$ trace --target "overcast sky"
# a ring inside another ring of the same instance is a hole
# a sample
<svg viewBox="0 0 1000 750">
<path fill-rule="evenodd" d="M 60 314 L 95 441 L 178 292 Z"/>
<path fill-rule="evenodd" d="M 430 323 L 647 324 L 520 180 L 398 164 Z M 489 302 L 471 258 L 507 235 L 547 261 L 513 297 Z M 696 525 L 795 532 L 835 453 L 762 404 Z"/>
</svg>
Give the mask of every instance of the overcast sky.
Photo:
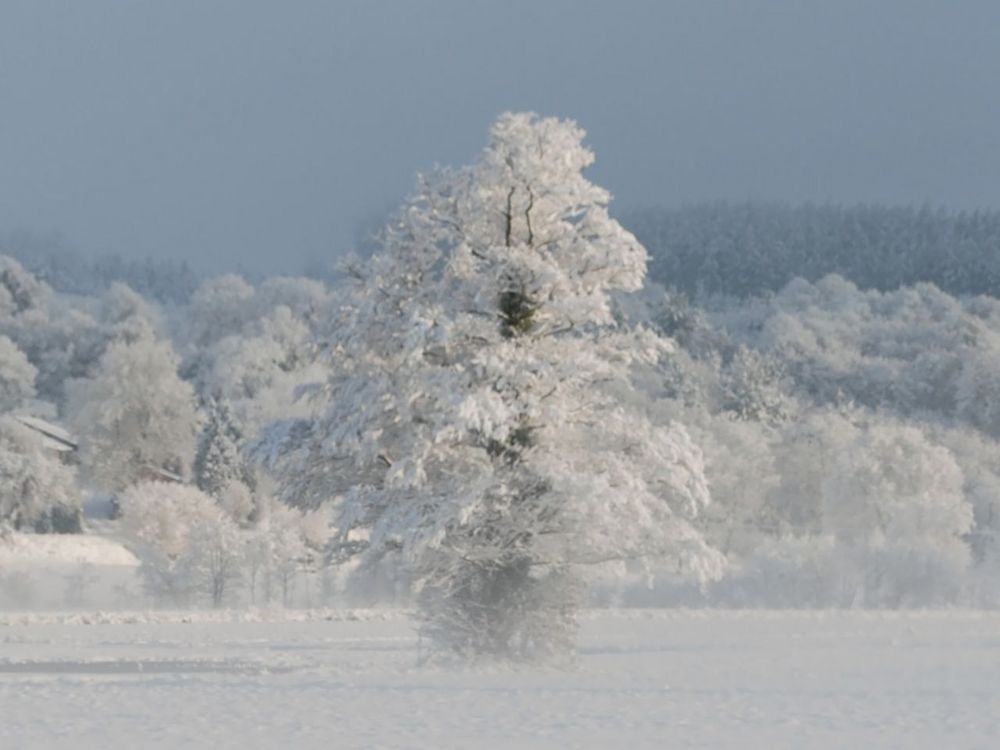
<svg viewBox="0 0 1000 750">
<path fill-rule="evenodd" d="M 914 203 L 1000 208 L 1000 1 L 886 0 L 809 2 L 568 0 L 286 0 L 118 0 L 0 0 L 0 232 L 59 233 L 68 245 L 86 252 L 183 258 L 209 271 L 237 266 L 269 272 L 296 272 L 309 259 L 329 258 L 352 245 L 357 228 L 399 204 L 417 173 L 438 163 L 461 164 L 474 158 L 495 115 L 509 108 L 575 118 L 587 130 L 598 159 L 590 178 L 612 190 L 619 206 L 670 205 L 705 199 Z"/>
</svg>

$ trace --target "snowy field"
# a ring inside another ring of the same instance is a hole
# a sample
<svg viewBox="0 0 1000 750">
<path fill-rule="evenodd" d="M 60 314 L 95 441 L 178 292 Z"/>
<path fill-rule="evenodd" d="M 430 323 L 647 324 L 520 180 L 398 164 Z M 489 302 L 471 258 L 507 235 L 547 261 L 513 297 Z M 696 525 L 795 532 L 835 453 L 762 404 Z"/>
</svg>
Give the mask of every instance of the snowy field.
<svg viewBox="0 0 1000 750">
<path fill-rule="evenodd" d="M 418 666 L 419 646 L 411 622 L 399 612 L 178 613 L 0 614 L 0 748 L 294 748 L 725 748 L 994 748 L 1000 746 L 1000 614 L 971 612 L 865 613 L 642 611 L 595 611 L 586 615 L 575 670 L 426 668 Z"/>
</svg>

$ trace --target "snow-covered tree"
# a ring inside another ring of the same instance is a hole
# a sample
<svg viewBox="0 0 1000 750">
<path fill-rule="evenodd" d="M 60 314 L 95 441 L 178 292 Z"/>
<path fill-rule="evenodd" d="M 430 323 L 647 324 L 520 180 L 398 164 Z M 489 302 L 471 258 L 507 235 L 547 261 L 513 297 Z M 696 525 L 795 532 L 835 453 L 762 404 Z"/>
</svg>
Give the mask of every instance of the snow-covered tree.
<svg viewBox="0 0 1000 750">
<path fill-rule="evenodd" d="M 71 389 L 68 410 L 71 423 L 80 440 L 81 465 L 90 480 L 103 489 L 118 490 L 162 469 L 181 474 L 187 471 L 194 453 L 197 423 L 193 389 L 177 375 L 177 359 L 169 343 L 144 336 L 134 341 L 113 342 L 101 358 L 94 376 L 74 383 Z"/>
<path fill-rule="evenodd" d="M 102 326 L 93 316 L 62 298 L 56 298 L 47 306 L 24 315 L 6 319 L 0 313 L 0 329 L 13 340 L 37 370 L 35 386 L 39 398 L 61 406 L 64 402 L 66 386 L 71 379 L 90 376 L 105 346 Z"/>
<path fill-rule="evenodd" d="M 217 502 L 222 510 L 237 523 L 242 526 L 248 524 L 255 513 L 256 509 L 255 499 L 252 490 L 240 480 L 234 480 L 225 485 L 216 498 Z"/>
<path fill-rule="evenodd" d="M 244 544 L 239 528 L 229 515 L 220 510 L 210 515 L 190 530 L 186 552 L 180 561 L 181 572 L 195 591 L 203 593 L 214 607 L 221 607 L 243 580 Z"/>
<path fill-rule="evenodd" d="M 971 347 L 961 353 L 961 369 L 956 382 L 956 401 L 957 411 L 964 421 L 977 427 L 993 437 L 1000 437 L 1000 379 L 998 375 L 1000 363 L 1000 332 L 988 331 L 980 334 L 975 347 Z"/>
<path fill-rule="evenodd" d="M 196 346 L 205 347 L 229 335 L 241 331 L 247 320 L 247 312 L 254 295 L 254 289 L 240 275 L 228 274 L 223 276 L 205 281 L 193 294 L 187 317 L 187 335 Z"/>
<path fill-rule="evenodd" d="M 39 281 L 12 257 L 0 255 L 0 316 L 7 317 L 21 316 L 45 307 L 52 292 L 47 285 Z"/>
<path fill-rule="evenodd" d="M 420 610 L 432 644 L 460 653 L 522 657 L 569 652 L 586 567 L 612 560 L 674 558 L 704 577 L 717 574 L 721 560 L 689 523 L 709 501 L 700 452 L 680 425 L 658 426 L 620 397 L 631 390 L 631 366 L 670 355 L 671 344 L 647 329 L 616 326 L 609 294 L 642 285 L 646 252 L 608 213 L 609 194 L 582 177 L 593 159 L 576 124 L 527 114 L 505 114 L 492 128 L 490 142 L 476 165 L 426 178 L 383 237 L 383 249 L 365 266 L 354 269 L 360 280 L 329 333 L 331 375 L 324 389 L 329 401 L 306 446 L 285 456 L 284 475 L 289 492 L 343 497 L 337 526 L 342 536 L 364 528 L 368 562 L 399 553 L 420 589 Z"/>
<path fill-rule="evenodd" d="M 931 604 L 944 592 L 957 593 L 970 553 L 962 537 L 972 528 L 973 506 L 963 496 L 963 473 L 948 449 L 930 443 L 920 430 L 910 426 L 880 425 L 868 427 L 835 457 L 822 487 L 824 521 L 848 552 L 852 568 L 858 571 L 853 594 L 855 602 L 899 605 L 907 603 Z"/>
<path fill-rule="evenodd" d="M 782 376 L 779 360 L 740 345 L 733 353 L 723 372 L 721 380 L 721 407 L 738 419 L 774 423 L 786 419 L 793 407 L 790 399 L 782 385 Z"/>
<path fill-rule="evenodd" d="M 329 539 L 329 529 L 323 513 L 316 511 L 307 513 L 283 504 L 265 491 L 261 496 L 262 512 L 255 527 L 247 533 L 245 555 L 248 587 L 252 604 L 257 604 L 258 589 L 263 595 L 263 601 L 268 604 L 277 591 L 283 606 L 290 605 L 299 574 L 314 567 Z"/>
<path fill-rule="evenodd" d="M 322 283 L 309 279 L 280 277 L 266 280 L 256 289 L 237 276 L 227 276 L 204 282 L 183 318 L 179 331 L 185 353 L 183 373 L 194 384 L 203 401 L 213 398 L 227 401 L 234 419 L 245 434 L 254 434 L 262 426 L 274 420 L 306 415 L 308 411 L 296 398 L 297 387 L 322 377 L 322 370 L 315 365 L 316 333 L 329 302 L 327 290 Z"/>
<path fill-rule="evenodd" d="M 139 294 L 121 282 L 113 282 L 102 298 L 101 303 L 100 317 L 107 342 L 118 341 L 134 342 L 139 339 L 153 335 L 155 330 L 160 327 L 159 316 L 155 308 Z"/>
<path fill-rule="evenodd" d="M 6 524 L 14 528 L 35 528 L 42 531 L 79 531 L 82 516 L 80 496 L 73 470 L 61 462 L 55 453 L 45 448 L 40 436 L 12 418 L 0 416 L 0 525 Z"/>
<path fill-rule="evenodd" d="M 37 371 L 17 345 L 6 336 L 0 335 L 0 415 L 21 406 L 35 395 L 34 383 Z"/>
<path fill-rule="evenodd" d="M 142 563 L 141 571 L 148 591 L 153 595 L 177 603 L 186 602 L 192 594 L 204 593 L 214 606 L 219 606 L 240 577 L 240 562 L 242 558 L 242 545 L 236 525 L 209 496 L 192 486 L 160 481 L 145 481 L 130 486 L 119 497 L 123 533 Z"/>
<path fill-rule="evenodd" d="M 238 426 L 226 401 L 212 399 L 207 406 L 207 418 L 200 435 L 192 469 L 194 481 L 200 489 L 218 499 L 226 488 L 236 482 L 250 488 L 253 484 L 253 477 L 241 453 L 244 442 L 242 432 Z"/>
<path fill-rule="evenodd" d="M 235 420 L 251 433 L 271 420 L 292 416 L 303 409 L 296 405 L 296 389 L 305 382 L 311 382 L 320 376 L 320 371 L 311 366 L 314 360 L 312 349 L 313 332 L 289 307 L 279 306 L 262 318 L 247 325 L 242 332 L 227 336 L 203 351 L 197 378 L 200 392 L 228 401 Z"/>
<path fill-rule="evenodd" d="M 772 450 L 775 437 L 769 427 L 754 421 L 733 420 L 727 417 L 717 417 L 702 425 L 689 426 L 705 453 L 706 472 L 711 490 L 713 502 L 698 523 L 714 546 L 735 561 L 753 551 L 763 538 L 778 536 L 791 528 L 770 501 L 778 481 Z"/>
</svg>

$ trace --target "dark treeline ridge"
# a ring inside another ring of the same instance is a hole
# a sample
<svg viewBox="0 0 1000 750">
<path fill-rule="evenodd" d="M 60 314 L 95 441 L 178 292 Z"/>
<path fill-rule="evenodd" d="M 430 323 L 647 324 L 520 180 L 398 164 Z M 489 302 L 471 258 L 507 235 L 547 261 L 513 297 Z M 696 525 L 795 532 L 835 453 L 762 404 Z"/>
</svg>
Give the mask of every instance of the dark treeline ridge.
<svg viewBox="0 0 1000 750">
<path fill-rule="evenodd" d="M 173 259 L 125 258 L 117 254 L 106 254 L 91 258 L 63 245 L 58 239 L 36 236 L 24 233 L 13 233 L 0 238 L 0 253 L 16 258 L 33 276 L 47 284 L 60 293 L 87 296 L 100 295 L 114 282 L 124 283 L 144 297 L 165 304 L 185 304 L 202 279 L 186 262 Z"/>
<path fill-rule="evenodd" d="M 864 289 L 887 291 L 921 282 L 930 282 L 952 295 L 1000 294 L 1000 210 L 954 211 L 939 208 L 857 205 L 711 202 L 676 208 L 646 208 L 626 212 L 621 219 L 648 249 L 651 257 L 648 280 L 698 296 L 716 294 L 746 297 L 778 291 L 795 277 L 814 282 L 829 274 L 838 274 Z M 0 238 L 0 251 L 17 258 L 28 271 L 60 292 L 84 295 L 100 294 L 113 281 L 124 282 L 144 296 L 162 303 L 185 303 L 201 279 L 185 262 L 168 259 L 130 259 L 111 254 L 90 259 L 57 243 L 19 235 Z M 326 266 L 305 269 L 307 275 L 328 280 Z"/>
<path fill-rule="evenodd" d="M 759 202 L 734 203 L 716 202 L 671 209 L 651 208 L 633 211 L 623 216 L 623 222 L 644 243 L 651 255 L 649 279 L 694 295 L 723 294 L 744 297 L 779 290 L 797 276 L 812 282 L 834 272 L 863 288 L 884 291 L 928 281 L 955 295 L 1000 294 L 1000 210 L 956 212 L 926 207 L 892 207 L 864 204 L 851 206 L 806 204 L 797 206 Z"/>
</svg>

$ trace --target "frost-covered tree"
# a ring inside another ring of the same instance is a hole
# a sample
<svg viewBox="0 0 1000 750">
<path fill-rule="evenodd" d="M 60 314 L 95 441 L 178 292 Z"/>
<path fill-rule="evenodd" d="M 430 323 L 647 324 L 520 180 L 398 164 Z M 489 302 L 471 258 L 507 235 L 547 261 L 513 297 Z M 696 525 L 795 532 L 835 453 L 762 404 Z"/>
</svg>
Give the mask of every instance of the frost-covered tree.
<svg viewBox="0 0 1000 750">
<path fill-rule="evenodd" d="M 5 321 L 0 314 L 0 327 L 17 345 L 36 369 L 35 387 L 39 398 L 61 406 L 64 402 L 67 383 L 73 379 L 90 376 L 105 346 L 101 326 L 94 317 L 61 298 L 56 298 L 49 307 Z"/>
<path fill-rule="evenodd" d="M 226 401 L 212 399 L 207 406 L 207 418 L 200 435 L 192 469 L 194 481 L 201 490 L 218 499 L 226 488 L 238 482 L 248 488 L 253 487 L 253 477 L 241 453 L 244 442 L 242 432 L 238 426 Z"/>
<path fill-rule="evenodd" d="M 123 283 L 113 282 L 101 299 L 100 318 L 107 342 L 120 341 L 132 342 L 151 335 L 160 327 L 159 316 L 155 308 L 139 294 Z"/>
<path fill-rule="evenodd" d="M 56 294 L 45 284 L 33 277 L 11 259 L 0 257 L 0 334 L 11 339 L 36 369 L 35 386 L 39 398 L 61 407 L 65 397 L 65 387 L 70 380 L 90 376 L 109 341 L 119 336 L 126 324 L 134 329 L 138 320 L 127 315 L 128 310 L 136 311 L 148 308 L 135 293 L 123 286 L 108 292 L 103 303 L 95 299 L 68 297 Z"/>
<path fill-rule="evenodd" d="M 959 376 L 966 370 L 966 402 L 981 393 L 988 408 L 992 397 L 988 383 L 989 363 L 1000 342 L 994 331 L 998 327 L 997 304 L 992 300 L 958 300 L 927 284 L 889 292 L 863 291 L 840 277 L 829 276 L 812 285 L 801 280 L 793 281 L 774 297 L 725 306 L 713 318 L 737 342 L 780 364 L 797 397 L 819 404 L 842 404 L 848 402 L 905 416 L 926 412 L 949 417 L 955 416 Z"/>
<path fill-rule="evenodd" d="M 237 276 L 226 276 L 204 282 L 183 317 L 179 332 L 184 354 L 183 374 L 194 384 L 203 401 L 212 398 L 226 400 L 236 421 L 246 434 L 256 433 L 263 425 L 278 419 L 307 416 L 308 410 L 296 397 L 297 387 L 322 377 L 322 370 L 315 365 L 316 333 L 329 302 L 327 290 L 322 283 L 310 279 L 281 277 L 266 280 L 256 289 Z"/>
<path fill-rule="evenodd" d="M 34 383 L 37 371 L 17 345 L 6 336 L 0 335 L 0 415 L 21 406 L 35 395 Z"/>
<path fill-rule="evenodd" d="M 296 405 L 296 388 L 307 382 L 313 382 L 322 372 L 313 366 L 313 332 L 289 307 L 279 306 L 262 318 L 247 325 L 242 332 L 227 336 L 203 351 L 197 376 L 197 382 L 202 393 L 210 394 L 229 402 L 236 421 L 249 433 L 270 421 L 294 415 L 302 411 L 302 405 Z"/>
<path fill-rule="evenodd" d="M 196 346 L 204 347 L 228 335 L 241 331 L 246 322 L 248 308 L 254 296 L 254 289 L 240 275 L 228 274 L 223 276 L 205 281 L 193 294 L 187 316 L 187 335 Z"/>
<path fill-rule="evenodd" d="M 720 560 L 689 522 L 709 501 L 700 452 L 680 425 L 657 426 L 621 397 L 631 390 L 631 366 L 669 355 L 672 345 L 649 330 L 617 326 L 610 304 L 612 291 L 638 289 L 645 273 L 646 251 L 608 213 L 609 194 L 582 177 L 593 159 L 576 124 L 527 114 L 504 114 L 493 127 L 488 147 L 472 167 L 428 177 L 385 232 L 382 249 L 367 265 L 354 268 L 359 283 L 329 332 L 331 375 L 325 388 L 328 404 L 304 449 L 286 455 L 283 474 L 290 493 L 310 492 L 330 498 L 343 494 L 337 526 L 343 536 L 365 531 L 368 563 L 399 553 L 420 590 L 420 612 L 432 644 L 461 654 L 524 657 L 569 652 L 586 567 L 613 560 L 674 558 L 705 577 L 717 573 Z"/>
<path fill-rule="evenodd" d="M 216 499 L 221 509 L 238 524 L 243 525 L 248 524 L 255 514 L 256 508 L 255 500 L 252 490 L 241 481 L 236 480 L 229 483 L 223 488 Z"/>
<path fill-rule="evenodd" d="M 10 417 L 0 416 L 0 525 L 8 525 L 16 529 L 33 528 L 42 531 L 79 531 L 82 515 L 79 491 L 73 470 L 62 463 L 54 452 L 46 449 L 39 435 Z"/>
<path fill-rule="evenodd" d="M 899 605 L 939 603 L 941 594 L 954 596 L 961 586 L 961 577 L 969 560 L 969 550 L 962 537 L 972 528 L 973 507 L 963 495 L 963 473 L 948 449 L 930 443 L 919 429 L 882 423 L 864 430 L 834 458 L 822 487 L 824 522 L 848 552 L 852 568 L 858 572 L 853 594 L 855 602 Z"/>
<path fill-rule="evenodd" d="M 705 453 L 706 473 L 711 489 L 713 502 L 698 523 L 716 548 L 735 561 L 753 551 L 764 538 L 777 536 L 788 529 L 787 523 L 770 501 L 778 481 L 778 476 L 774 466 L 773 445 L 776 439 L 770 427 L 757 422 L 717 418 L 706 420 L 706 424 L 689 426 Z"/>
<path fill-rule="evenodd" d="M 305 512 L 282 503 L 265 491 L 261 498 L 262 511 L 255 527 L 247 533 L 245 543 L 246 578 L 252 604 L 258 603 L 258 592 L 262 593 L 264 602 L 269 603 L 275 593 L 279 593 L 283 606 L 289 606 L 299 574 L 312 568 L 318 562 L 329 539 L 329 528 L 322 511 Z"/>
<path fill-rule="evenodd" d="M 12 257 L 0 255 L 0 316 L 11 317 L 24 315 L 45 307 L 52 292 L 47 285 L 39 281 Z"/>
<path fill-rule="evenodd" d="M 241 577 L 242 544 L 236 524 L 217 506 L 213 499 L 193 486 L 157 481 L 144 481 L 131 486 L 120 494 L 121 524 L 124 535 L 142 563 L 141 572 L 148 590 L 153 596 L 184 604 L 193 594 L 204 593 L 213 605 L 219 606 Z"/>
<path fill-rule="evenodd" d="M 105 489 L 119 490 L 161 469 L 181 474 L 187 473 L 195 448 L 197 421 L 193 390 L 177 374 L 177 359 L 169 343 L 145 336 L 134 341 L 118 341 L 112 344 L 101 358 L 94 376 L 72 384 L 68 407 L 69 419 L 80 440 L 81 465 L 90 481 Z"/>
<path fill-rule="evenodd" d="M 980 334 L 975 347 L 969 347 L 960 354 L 961 368 L 956 381 L 955 396 L 957 411 L 963 420 L 995 438 L 1000 436 L 1000 379 L 998 375 L 1000 363 L 1000 331 L 985 331 Z"/>
<path fill-rule="evenodd" d="M 210 515 L 190 530 L 186 553 L 180 560 L 182 573 L 194 590 L 203 593 L 214 607 L 221 607 L 243 580 L 244 543 L 237 525 L 229 515 L 220 511 Z"/>
<path fill-rule="evenodd" d="M 726 364 L 721 380 L 721 408 L 739 419 L 775 423 L 786 419 L 792 409 L 792 403 L 783 386 L 780 363 L 776 358 L 765 355 L 744 346 L 738 346 Z"/>
</svg>

